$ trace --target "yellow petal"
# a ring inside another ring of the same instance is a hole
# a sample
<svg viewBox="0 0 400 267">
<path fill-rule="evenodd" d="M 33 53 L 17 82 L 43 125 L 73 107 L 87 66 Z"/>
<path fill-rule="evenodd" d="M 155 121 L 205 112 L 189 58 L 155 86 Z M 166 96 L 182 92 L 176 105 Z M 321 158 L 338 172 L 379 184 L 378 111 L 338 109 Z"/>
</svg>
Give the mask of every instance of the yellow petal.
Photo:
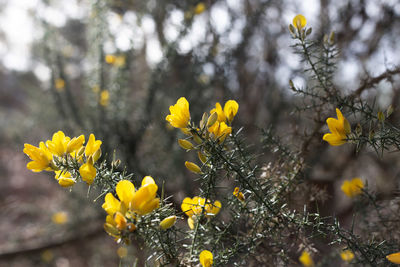
<svg viewBox="0 0 400 267">
<path fill-rule="evenodd" d="M 341 252 L 340 255 L 343 261 L 350 262 L 354 259 L 354 253 L 352 251 L 348 250 L 345 250 Z"/>
<path fill-rule="evenodd" d="M 213 255 L 210 251 L 206 250 L 204 250 L 200 253 L 199 257 L 200 263 L 202 266 L 203 267 L 211 267 L 213 263 Z"/>
<path fill-rule="evenodd" d="M 119 211 L 121 207 L 121 203 L 114 197 L 112 193 L 107 193 L 105 197 L 105 201 L 102 207 L 109 215 L 114 215 L 115 212 Z"/>
<path fill-rule="evenodd" d="M 194 217 L 189 217 L 187 220 L 189 228 L 192 230 L 195 228 L 195 222 L 193 218 Z"/>
<path fill-rule="evenodd" d="M 123 202 L 125 206 L 129 208 L 131 204 L 131 202 L 135 193 L 135 188 L 133 184 L 130 181 L 126 180 L 122 180 L 117 184 L 116 188 L 116 192 L 121 202 Z"/>
<path fill-rule="evenodd" d="M 309 252 L 305 251 L 304 250 L 299 258 L 300 263 L 301 262 L 303 266 L 308 267 L 314 266 L 314 263 Z"/>
<path fill-rule="evenodd" d="M 229 122 L 232 122 L 233 118 L 234 118 L 238 111 L 239 106 L 237 102 L 234 100 L 230 100 L 226 102 L 224 106 L 224 113 L 227 118 Z"/>
<path fill-rule="evenodd" d="M 400 264 L 400 252 L 396 252 L 398 253 L 394 253 L 386 256 L 387 259 L 391 262 L 396 264 Z"/>
<path fill-rule="evenodd" d="M 122 230 L 126 229 L 127 225 L 127 221 L 125 217 L 122 213 L 118 212 L 117 211 L 114 215 L 114 220 L 116 224 L 116 226 L 118 230 Z"/>
<path fill-rule="evenodd" d="M 156 184 L 154 180 L 151 176 L 145 176 L 142 180 L 141 186 L 143 186 L 141 187 L 151 184 L 157 185 Z"/>
<path fill-rule="evenodd" d="M 328 142 L 330 145 L 335 146 L 339 146 L 345 144 L 347 141 L 343 139 L 342 138 L 340 135 L 330 134 L 332 133 L 328 133 L 323 136 L 323 140 Z"/>
<path fill-rule="evenodd" d="M 81 176 L 83 181 L 84 181 L 89 185 L 91 185 L 92 184 L 94 179 L 96 176 L 97 172 L 95 167 L 90 163 L 85 163 L 79 168 L 79 172 Z"/>
<path fill-rule="evenodd" d="M 182 202 L 181 206 L 181 210 L 189 217 L 192 217 L 194 214 L 192 208 L 192 199 L 188 197 L 186 197 Z"/>
<path fill-rule="evenodd" d="M 298 29 L 299 30 L 303 29 L 306 25 L 307 21 L 305 17 L 303 15 L 299 14 L 294 17 L 293 22 L 294 27 Z"/>
</svg>

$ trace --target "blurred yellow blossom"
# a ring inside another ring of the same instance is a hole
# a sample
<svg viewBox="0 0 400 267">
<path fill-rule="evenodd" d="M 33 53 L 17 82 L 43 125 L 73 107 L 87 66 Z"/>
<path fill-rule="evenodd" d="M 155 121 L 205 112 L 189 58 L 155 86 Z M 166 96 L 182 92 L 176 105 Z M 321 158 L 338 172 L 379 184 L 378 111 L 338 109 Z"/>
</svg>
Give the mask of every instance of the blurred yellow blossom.
<svg viewBox="0 0 400 267">
<path fill-rule="evenodd" d="M 64 90 L 65 86 L 65 81 L 63 79 L 59 78 L 55 80 L 55 86 L 56 90 L 60 92 Z"/>
<path fill-rule="evenodd" d="M 354 178 L 350 181 L 346 180 L 342 183 L 341 189 L 348 197 L 352 198 L 362 193 L 362 189 L 364 188 L 364 185 L 363 181 L 359 178 Z"/>
<path fill-rule="evenodd" d="M 351 128 L 349 123 L 346 118 L 342 115 L 341 111 L 337 108 L 336 107 L 337 118 L 339 119 L 332 118 L 328 118 L 326 121 L 331 132 L 332 133 L 328 133 L 323 136 L 323 140 L 327 141 L 330 145 L 335 146 L 339 146 L 346 143 L 347 141 L 347 137 L 351 132 Z"/>
<path fill-rule="evenodd" d="M 57 212 L 52 215 L 52 219 L 53 223 L 58 224 L 63 224 L 67 223 L 68 219 L 68 214 L 66 212 L 62 211 L 63 212 Z"/>
<path fill-rule="evenodd" d="M 303 15 L 299 14 L 297 15 L 293 18 L 293 23 L 294 27 L 298 29 L 299 30 L 303 29 L 306 25 L 307 21 L 306 19 Z"/>
<path fill-rule="evenodd" d="M 209 127 L 208 131 L 213 134 L 214 135 L 212 135 L 214 139 L 218 139 L 220 141 L 218 142 L 223 142 L 228 135 L 231 134 L 232 130 L 233 129 L 224 122 L 219 122 L 217 121 L 213 126 Z"/>
<path fill-rule="evenodd" d="M 200 253 L 199 258 L 199 260 L 202 267 L 211 267 L 213 264 L 213 255 L 210 251 L 206 250 L 204 250 Z"/>
<path fill-rule="evenodd" d="M 398 253 L 394 253 L 386 256 L 387 260 L 388 260 L 393 263 L 398 264 L 400 264 L 400 252 L 396 252 Z"/>
<path fill-rule="evenodd" d="M 99 102 L 101 106 L 105 107 L 108 106 L 109 103 L 109 99 L 110 95 L 108 90 L 102 90 L 100 94 L 100 98 Z"/>
<path fill-rule="evenodd" d="M 311 257 L 310 253 L 305 250 L 304 250 L 299 258 L 299 260 L 302 264 L 302 265 L 306 267 L 310 267 L 314 266 L 314 263 Z"/>
<path fill-rule="evenodd" d="M 47 250 L 45 250 L 41 253 L 41 257 L 42 261 L 46 263 L 50 263 L 54 258 L 54 256 L 51 250 L 45 249 Z"/>
<path fill-rule="evenodd" d="M 127 256 L 128 252 L 127 248 L 125 247 L 120 247 L 117 249 L 117 253 L 120 258 L 125 258 Z"/>
<path fill-rule="evenodd" d="M 204 12 L 206 8 L 205 4 L 203 2 L 199 2 L 201 3 L 198 3 L 194 9 L 194 14 L 198 15 Z"/>
<path fill-rule="evenodd" d="M 224 122 L 226 121 L 226 117 L 224 112 L 222 108 L 220 103 L 218 101 L 215 105 L 215 108 L 210 111 L 210 114 L 214 114 L 212 113 L 216 112 L 218 116 L 218 121 L 220 122 Z"/>
<path fill-rule="evenodd" d="M 105 59 L 106 63 L 110 64 L 114 64 L 116 59 L 116 56 L 109 54 L 108 53 L 105 57 Z"/>
<path fill-rule="evenodd" d="M 180 97 L 182 98 L 179 98 L 176 104 L 172 106 L 169 107 L 170 113 L 171 114 L 166 116 L 166 119 L 173 127 L 178 128 L 185 128 L 188 126 L 190 118 L 189 105 L 189 104 L 185 97 Z"/>
<path fill-rule="evenodd" d="M 343 261 L 350 262 L 354 259 L 354 253 L 350 250 L 345 250 L 341 252 L 340 255 Z"/>
</svg>

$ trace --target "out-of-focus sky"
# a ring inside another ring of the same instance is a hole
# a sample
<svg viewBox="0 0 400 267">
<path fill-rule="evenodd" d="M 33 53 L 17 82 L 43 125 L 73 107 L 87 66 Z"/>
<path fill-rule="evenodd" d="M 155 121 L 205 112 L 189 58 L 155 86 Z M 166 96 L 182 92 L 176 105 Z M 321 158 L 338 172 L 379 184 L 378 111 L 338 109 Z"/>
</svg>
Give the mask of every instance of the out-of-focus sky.
<svg viewBox="0 0 400 267">
<path fill-rule="evenodd" d="M 0 15 L 0 29 L 4 32 L 6 42 L 0 42 L 0 58 L 6 68 L 14 70 L 28 70 L 32 69 L 39 79 L 45 81 L 49 79 L 49 69 L 43 65 L 31 61 L 30 54 L 30 45 L 33 41 L 43 37 L 43 31 L 38 23 L 40 19 L 56 26 L 63 26 L 68 18 L 81 19 L 89 17 L 90 11 L 90 1 L 84 0 L 52 1 L 50 6 L 46 6 L 39 0 L 24 0 L 12 1 L 2 0 L 0 4 L 5 7 Z M 153 65 L 161 60 L 163 56 L 163 52 L 155 34 L 155 24 L 151 17 L 145 15 L 140 18 L 141 22 L 139 26 L 137 16 L 134 12 L 128 11 L 121 17 L 114 13 L 108 14 L 110 31 L 115 37 L 115 43 L 106 43 L 105 48 L 107 53 L 112 53 L 117 49 L 123 51 L 132 47 L 140 48 L 146 39 L 147 50 L 146 57 L 149 63 Z M 205 25 L 209 20 L 215 30 L 220 33 L 229 33 L 220 40 L 223 46 L 234 47 L 242 38 L 240 32 L 244 24 L 239 18 L 234 25 L 230 25 L 227 7 L 233 10 L 241 11 L 243 1 L 234 0 L 218 1 L 209 11 L 195 17 L 191 31 L 178 44 L 179 50 L 183 53 L 187 52 L 204 40 L 205 36 Z M 288 25 L 294 16 L 299 13 L 307 17 L 308 25 L 317 25 L 320 6 L 317 0 L 298 1 L 286 0 L 288 9 L 283 11 L 283 18 Z M 372 57 L 369 71 L 376 74 L 383 71 L 387 67 L 395 64 L 397 49 L 383 43 L 379 52 Z M 182 25 L 184 14 L 181 10 L 173 10 L 168 17 L 165 33 L 167 40 L 171 41 L 175 40 Z M 339 64 L 338 73 L 344 83 L 351 82 L 358 75 L 359 67 L 352 59 L 348 58 Z M 366 10 L 371 19 L 380 15 L 378 4 L 373 1 L 366 1 Z M 285 52 L 281 57 L 287 66 L 298 67 L 299 61 L 293 54 Z M 276 73 L 286 83 L 289 78 L 290 72 L 285 68 L 277 68 Z M 362 26 L 362 34 L 368 38 L 373 30 L 373 23 Z M 393 7 L 394 12 L 400 13 L 400 4 L 395 0 L 385 0 L 384 2 Z M 267 15 L 272 18 L 279 14 L 277 10 L 267 9 Z M 335 8 L 330 8 L 330 17 L 334 21 L 337 16 Z M 363 50 L 359 42 L 354 44 L 353 50 Z M 351 23 L 356 25 L 361 22 L 356 16 Z M 289 33 L 283 42 L 290 46 Z M 343 5 L 347 1 L 337 1 L 337 5 Z M 156 4 L 155 0 L 149 0 L 148 5 Z M 277 31 L 279 26 L 270 24 L 270 27 L 277 27 Z M 302 83 L 301 79 L 294 82 Z M 212 72 L 212 69 L 204 71 Z"/>
</svg>

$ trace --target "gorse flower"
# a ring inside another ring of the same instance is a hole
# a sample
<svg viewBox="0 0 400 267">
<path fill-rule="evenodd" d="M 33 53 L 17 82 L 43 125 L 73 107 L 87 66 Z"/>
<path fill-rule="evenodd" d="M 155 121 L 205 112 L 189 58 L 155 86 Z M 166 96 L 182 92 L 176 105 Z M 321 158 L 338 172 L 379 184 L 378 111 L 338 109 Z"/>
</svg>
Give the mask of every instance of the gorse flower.
<svg viewBox="0 0 400 267">
<path fill-rule="evenodd" d="M 227 118 L 229 123 L 231 123 L 236 115 L 238 111 L 239 106 L 237 102 L 233 100 L 229 100 L 225 103 L 224 108 L 224 113 Z"/>
<path fill-rule="evenodd" d="M 351 262 L 354 258 L 354 253 L 350 250 L 345 250 L 341 252 L 340 255 L 342 260 L 347 262 Z"/>
<path fill-rule="evenodd" d="M 109 99 L 110 95 L 108 90 L 102 90 L 100 94 L 100 97 L 99 104 L 104 107 L 108 106 L 109 102 Z"/>
<path fill-rule="evenodd" d="M 364 184 L 362 180 L 359 178 L 354 178 L 350 181 L 346 180 L 347 181 L 344 181 L 341 187 L 341 189 L 348 197 L 352 198 L 362 193 L 362 189 L 364 188 Z"/>
<path fill-rule="evenodd" d="M 300 14 L 296 15 L 293 19 L 293 24 L 296 29 L 300 30 L 304 28 L 306 26 L 307 22 L 306 18 L 303 15 Z"/>
<path fill-rule="evenodd" d="M 209 127 L 208 131 L 211 133 L 212 133 L 212 137 L 220 142 L 223 142 L 226 138 L 228 135 L 232 133 L 232 128 L 229 126 L 224 122 L 219 122 L 217 121 L 213 126 Z"/>
<path fill-rule="evenodd" d="M 200 253 L 199 258 L 199 260 L 202 267 L 211 267 L 213 264 L 213 255 L 210 251 L 206 250 L 204 250 Z"/>
<path fill-rule="evenodd" d="M 394 253 L 386 256 L 386 259 L 393 263 L 398 264 L 400 264 L 400 252 L 396 252 L 398 253 Z"/>
<path fill-rule="evenodd" d="M 32 161 L 27 164 L 27 168 L 33 171 L 34 172 L 40 172 L 44 170 L 49 171 L 55 170 L 54 169 L 54 168 L 51 164 L 53 157 L 53 156 L 46 146 L 45 146 L 44 142 L 40 142 L 39 147 L 36 147 L 29 144 L 24 144 L 24 148 L 23 151 Z"/>
<path fill-rule="evenodd" d="M 130 231 L 136 230 L 136 225 L 132 222 L 128 222 L 127 218 L 136 219 L 136 216 L 142 216 L 147 214 L 159 207 L 160 198 L 156 198 L 156 194 L 158 187 L 155 183 L 153 178 L 149 176 L 145 176 L 142 181 L 141 187 L 137 190 L 131 182 L 127 180 L 121 180 L 116 187 L 116 191 L 118 198 L 117 200 L 112 193 L 108 193 L 105 197 L 105 201 L 102 207 L 108 214 L 106 218 L 106 222 L 104 225 L 106 232 L 115 237 L 120 236 L 120 231 L 127 229 Z"/>
<path fill-rule="evenodd" d="M 323 136 L 323 140 L 327 141 L 330 145 L 335 146 L 339 146 L 346 143 L 347 141 L 347 137 L 351 132 L 351 128 L 349 123 L 345 117 L 342 114 L 340 110 L 336 108 L 337 118 L 339 119 L 332 118 L 328 118 L 326 121 L 331 132 L 332 133 L 328 133 Z"/>
<path fill-rule="evenodd" d="M 40 142 L 39 147 L 36 147 L 29 144 L 24 144 L 24 148 L 23 152 L 33 160 L 27 164 L 27 168 L 35 172 L 39 172 L 44 170 L 49 171 L 55 171 L 55 178 L 62 187 L 68 187 L 75 184 L 79 175 L 75 175 L 79 173 L 83 181 L 90 185 L 96 176 L 97 172 L 94 163 L 98 160 L 101 155 L 101 151 L 100 147 L 102 142 L 100 140 L 96 140 L 93 134 L 90 135 L 88 142 L 84 147 L 85 138 L 84 135 L 72 138 L 65 135 L 61 130 L 53 134 L 52 139 L 45 142 Z M 74 172 L 70 172 L 71 168 L 76 168 Z M 85 152 L 86 158 L 82 157 Z"/>
<path fill-rule="evenodd" d="M 185 128 L 188 126 L 190 119 L 189 104 L 185 97 L 180 97 L 182 98 L 178 99 L 177 103 L 169 108 L 171 114 L 166 116 L 166 119 L 173 127 L 178 128 Z"/>
<path fill-rule="evenodd" d="M 76 183 L 76 179 L 73 178 L 71 174 L 67 171 L 55 171 L 55 178 L 62 187 L 69 187 L 75 184 Z"/>
<path fill-rule="evenodd" d="M 230 123 L 232 122 L 238 111 L 239 107 L 238 103 L 234 100 L 228 100 L 225 104 L 223 110 L 219 102 L 216 103 L 215 108 L 213 108 L 210 112 L 210 114 L 213 114 L 215 111 L 218 115 L 218 122 L 224 122 L 228 121 Z"/>
<path fill-rule="evenodd" d="M 310 253 L 305 250 L 304 250 L 299 258 L 299 260 L 303 266 L 307 267 L 311 267 L 314 266 L 314 263 L 311 257 Z"/>
<path fill-rule="evenodd" d="M 220 201 L 215 201 L 212 205 L 210 201 L 210 200 L 205 201 L 205 198 L 201 198 L 201 197 L 196 196 L 192 198 L 187 197 L 183 200 L 181 205 L 181 209 L 188 217 L 188 224 L 191 229 L 194 229 L 194 221 L 196 217 L 200 215 L 204 212 L 206 218 L 210 218 L 213 217 L 218 214 L 222 206 Z"/>
<path fill-rule="evenodd" d="M 239 200 L 243 202 L 245 199 L 245 198 L 242 192 L 239 191 L 239 187 L 235 187 L 233 193 L 234 196 Z"/>
</svg>

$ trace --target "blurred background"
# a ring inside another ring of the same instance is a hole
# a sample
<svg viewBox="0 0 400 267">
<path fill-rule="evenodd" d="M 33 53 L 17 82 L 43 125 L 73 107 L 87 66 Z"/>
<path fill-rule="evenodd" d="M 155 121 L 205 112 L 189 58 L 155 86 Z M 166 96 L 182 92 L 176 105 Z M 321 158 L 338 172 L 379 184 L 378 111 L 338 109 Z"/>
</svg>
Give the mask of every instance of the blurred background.
<svg viewBox="0 0 400 267">
<path fill-rule="evenodd" d="M 351 146 L 333 148 L 321 142 L 322 132 L 312 133 L 312 112 L 296 112 L 295 106 L 302 105 L 302 99 L 293 94 L 289 87 L 289 79 L 302 88 L 308 83 L 303 70 L 308 68 L 294 52 L 288 26 L 296 14 L 303 14 L 307 19 L 307 26 L 313 28 L 311 39 L 322 41 L 324 35 L 334 31 L 339 53 L 334 85 L 345 94 L 355 91 L 369 79 L 399 65 L 400 3 L 395 0 L 284 0 L 280 1 L 256 0 L 199 1 L 79 0 L 61 1 L 45 0 L 0 1 L 0 259 L 0 266 L 117 266 L 121 259 L 131 267 L 134 260 L 102 230 L 105 214 L 101 207 L 104 198 L 96 199 L 98 195 L 95 190 L 88 192 L 86 185 L 78 185 L 69 190 L 60 187 L 52 175 L 47 173 L 33 173 L 26 169 L 27 157 L 22 153 L 24 143 L 36 144 L 50 138 L 55 131 L 62 130 L 70 136 L 93 133 L 102 141 L 103 157 L 109 161 L 115 156 L 139 182 L 144 175 L 151 175 L 159 185 L 165 182 L 165 188 L 178 210 L 182 198 L 198 194 L 195 177 L 184 168 L 184 160 L 196 161 L 194 155 L 184 152 L 175 142 L 182 132 L 169 128 L 165 120 L 169 107 L 182 95 L 189 100 L 192 120 L 199 121 L 203 113 L 213 108 L 215 103 L 235 99 L 241 106 L 233 124 L 237 130 L 241 126 L 252 151 L 258 153 L 257 163 L 262 166 L 274 159 L 274 152 L 261 148 L 261 129 L 272 128 L 292 150 L 302 150 L 305 162 L 310 166 L 307 183 L 311 183 L 313 190 L 324 190 L 325 197 L 319 199 L 326 215 L 337 214 L 344 224 L 349 222 L 352 204 L 340 194 L 341 181 L 357 176 L 369 181 L 369 186 L 384 198 L 397 188 L 398 160 L 392 153 L 380 159 L 371 149 L 357 155 Z M 365 90 L 362 96 L 375 102 L 377 108 L 385 109 L 391 104 L 396 110 L 390 119 L 396 124 L 400 115 L 396 108 L 399 100 L 399 76 L 373 83 L 374 90 Z M 128 248 L 129 255 L 138 255 L 134 245 Z M 304 139 L 315 136 L 304 149 Z M 329 107 L 329 116 L 334 115 L 334 109 Z"/>
</svg>

